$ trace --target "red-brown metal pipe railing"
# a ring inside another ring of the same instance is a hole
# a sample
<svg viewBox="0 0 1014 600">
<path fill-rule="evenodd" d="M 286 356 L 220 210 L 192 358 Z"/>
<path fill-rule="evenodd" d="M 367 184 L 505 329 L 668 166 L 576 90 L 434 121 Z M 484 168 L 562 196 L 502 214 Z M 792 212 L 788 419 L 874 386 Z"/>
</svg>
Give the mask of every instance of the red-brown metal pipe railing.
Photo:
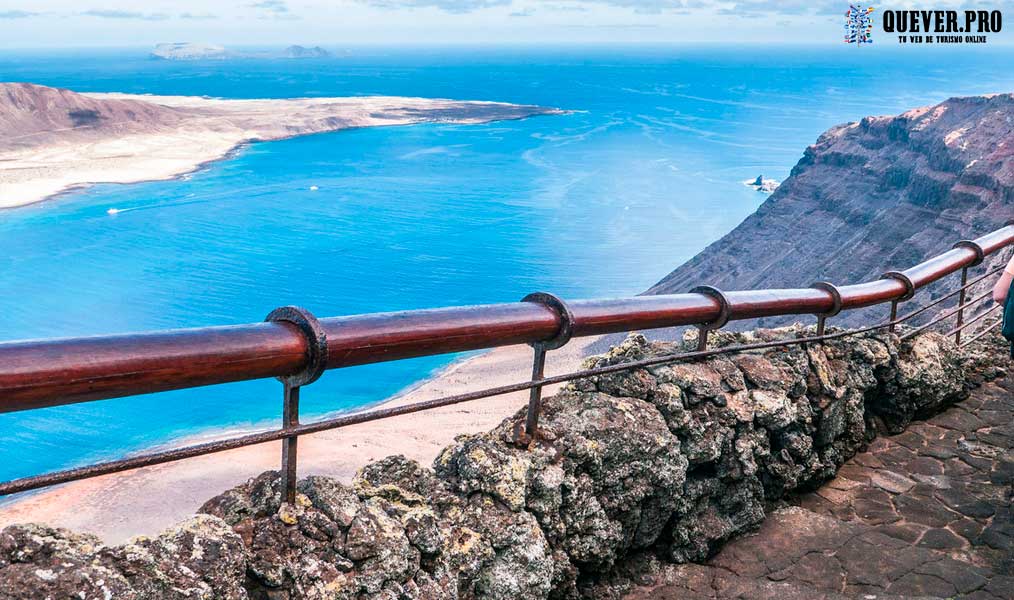
<svg viewBox="0 0 1014 600">
<path fill-rule="evenodd" d="M 815 342 L 895 327 L 958 293 L 959 305 L 902 337 L 909 337 L 958 313 L 958 326 L 949 333 L 959 344 L 961 332 L 1000 307 L 994 307 L 963 324 L 961 311 L 989 295 L 965 303 L 966 289 L 999 271 L 994 269 L 968 282 L 968 269 L 983 262 L 986 256 L 1014 242 L 1014 227 L 1006 227 L 976 240 L 958 242 L 952 250 L 903 271 L 888 271 L 880 281 L 841 287 L 821 281 L 808 288 L 724 292 L 708 285 L 692 289 L 691 293 L 568 303 L 548 293 L 529 294 L 519 303 L 362 315 L 319 320 L 303 308 L 285 306 L 272 312 L 265 323 L 156 333 L 0 344 L 0 413 L 97 399 L 274 376 L 284 383 L 282 429 L 122 459 L 0 483 L 0 496 L 269 441 L 282 440 L 281 477 L 286 502 L 296 501 L 298 436 L 524 389 L 530 390 L 527 418 L 515 433 L 516 444 L 536 444 L 543 385 L 618 370 L 775 346 Z M 305 424 L 299 422 L 300 387 L 313 383 L 325 369 L 528 342 L 535 349 L 531 381 Z M 563 346 L 574 336 L 583 336 L 695 324 L 699 331 L 697 351 L 591 369 L 548 378 L 544 376 L 546 352 Z M 709 333 L 730 321 L 791 314 L 812 314 L 819 317 L 815 336 L 707 350 Z M 827 334 L 824 323 L 845 308 L 856 308 L 890 301 L 890 317 L 886 323 Z M 898 304 L 911 298 L 918 289 L 960 269 L 962 287 L 898 318 Z"/>
<path fill-rule="evenodd" d="M 84 338 L 0 343 L 0 413 L 109 398 L 261 378 L 293 376 L 306 368 L 308 348 L 305 336 L 289 323 L 269 322 L 256 324 Z M 515 303 L 361 315 L 323 319 L 319 322 L 327 337 L 327 369 L 408 358 L 538 342 L 552 338 L 562 326 L 560 314 L 549 306 L 532 302 Z M 701 292 L 604 300 L 584 300 L 570 303 L 572 336 L 579 337 L 655 328 L 707 324 L 720 318 L 723 306 L 719 298 Z M 726 291 L 730 321 L 793 314 L 824 314 L 835 308 L 835 296 L 826 288 Z M 1007 226 L 900 272 L 917 289 L 979 262 L 982 258 L 1014 242 L 1014 226 Z M 902 278 L 890 278 L 837 288 L 843 310 L 902 300 L 910 290 Z"/>
</svg>

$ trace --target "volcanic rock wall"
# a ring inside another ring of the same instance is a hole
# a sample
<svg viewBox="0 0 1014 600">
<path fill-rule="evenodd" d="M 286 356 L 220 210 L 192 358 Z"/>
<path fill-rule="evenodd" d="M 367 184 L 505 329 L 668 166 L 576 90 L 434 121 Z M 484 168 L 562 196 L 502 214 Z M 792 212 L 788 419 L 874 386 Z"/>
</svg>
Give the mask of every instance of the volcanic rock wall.
<svg viewBox="0 0 1014 600">
<path fill-rule="evenodd" d="M 725 540 L 756 527 L 774 503 L 794 492 L 809 490 L 834 475 L 838 467 L 880 431 L 901 431 L 913 418 L 932 413 L 964 397 L 976 378 L 997 373 L 982 356 L 960 355 L 940 337 L 930 333 L 905 344 L 888 335 L 851 337 L 818 344 L 728 355 L 694 363 L 658 366 L 578 381 L 544 403 L 538 443 L 522 449 L 512 443 L 514 427 L 524 420 L 523 410 L 488 433 L 460 437 L 440 454 L 431 470 L 397 455 L 366 465 L 350 486 L 322 476 L 301 480 L 296 505 L 282 504 L 279 476 L 271 471 L 208 501 L 196 516 L 155 539 L 142 539 L 123 546 L 105 547 L 94 537 L 38 526 L 12 526 L 0 532 L 0 598 L 235 599 L 518 599 L 604 597 L 616 593 L 625 564 L 647 555 L 681 562 L 703 560 Z M 661 343 L 635 335 L 605 355 L 588 359 L 593 367 L 683 351 L 694 342 Z M 713 334 L 717 345 L 804 336 L 806 329 Z"/>
<path fill-rule="evenodd" d="M 682 293 L 703 282 L 727 290 L 795 287 L 820 280 L 849 284 L 877 279 L 887 270 L 904 269 L 949 249 L 959 239 L 971 239 L 1002 227 L 1014 214 L 1014 93 L 949 99 L 937 105 L 911 110 L 897 116 L 870 117 L 831 128 L 807 149 L 784 183 L 749 217 L 729 233 L 672 272 L 646 292 L 650 294 Z M 857 326 L 887 318 L 882 306 L 840 314 L 835 323 Z M 764 319 L 767 326 L 786 322 L 786 317 Z"/>
</svg>

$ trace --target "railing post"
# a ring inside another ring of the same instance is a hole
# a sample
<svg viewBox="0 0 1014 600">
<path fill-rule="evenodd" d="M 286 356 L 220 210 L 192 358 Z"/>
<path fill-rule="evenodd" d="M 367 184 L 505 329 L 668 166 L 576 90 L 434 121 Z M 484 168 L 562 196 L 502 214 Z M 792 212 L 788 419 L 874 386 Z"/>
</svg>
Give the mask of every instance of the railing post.
<svg viewBox="0 0 1014 600">
<path fill-rule="evenodd" d="M 704 352 L 707 348 L 711 328 L 702 326 L 698 326 L 698 342 L 696 350 L 698 352 Z"/>
<path fill-rule="evenodd" d="M 306 340 L 307 352 L 307 362 L 305 368 L 297 374 L 279 378 L 283 384 L 283 394 L 282 429 L 290 429 L 299 425 L 299 404 L 300 388 L 315 381 L 325 372 L 328 356 L 328 348 L 326 335 L 318 320 L 308 311 L 299 307 L 288 306 L 276 309 L 269 314 L 265 321 L 289 323 L 297 327 Z M 281 474 L 282 496 L 283 501 L 291 504 L 295 503 L 296 493 L 298 450 L 298 436 L 294 435 L 282 438 Z"/>
<path fill-rule="evenodd" d="M 728 323 L 731 317 L 731 306 L 725 294 L 717 288 L 712 286 L 699 286 L 690 290 L 690 293 L 697 293 L 709 296 L 719 301 L 720 309 L 719 315 L 715 320 L 698 326 L 698 339 L 697 352 L 704 352 L 707 348 L 708 340 L 710 332 L 719 329 Z"/>
<path fill-rule="evenodd" d="M 541 410 L 541 400 L 542 386 L 540 385 L 530 389 L 530 397 L 528 406 L 524 431 L 530 440 L 534 440 L 537 434 L 538 422 Z M 544 374 L 546 351 L 544 345 L 540 344 L 534 344 L 534 356 L 532 374 L 532 381 L 538 381 L 544 378 Z"/>
<path fill-rule="evenodd" d="M 283 501 L 294 505 L 296 491 L 297 469 L 298 435 L 282 439 L 282 451 L 281 470 L 283 494 Z M 299 404 L 300 388 L 285 381 L 284 386 L 282 428 L 287 429 L 299 425 Z"/>
<path fill-rule="evenodd" d="M 981 245 L 974 241 L 968 240 L 961 240 L 953 245 L 953 248 L 967 248 L 973 250 L 977 256 L 974 262 L 962 268 L 961 273 L 961 289 L 959 296 L 957 318 L 957 326 L 958 330 L 955 334 L 955 344 L 960 346 L 961 335 L 962 331 L 960 329 L 964 322 L 963 310 L 966 303 L 967 294 L 967 290 L 964 289 L 967 284 L 967 274 L 968 268 L 977 266 L 985 260 L 985 252 Z"/>
<path fill-rule="evenodd" d="M 896 332 L 897 311 L 899 303 L 904 302 L 912 298 L 916 294 L 916 289 L 912 280 L 905 274 L 899 271 L 890 271 L 882 275 L 883 278 L 888 278 L 897 280 L 904 284 L 906 289 L 905 293 L 900 297 L 891 302 L 891 309 L 889 325 L 888 329 L 891 334 Z"/>
<path fill-rule="evenodd" d="M 957 319 L 956 325 L 958 329 L 955 334 L 955 344 L 960 345 L 962 331 L 961 328 L 964 322 L 963 311 L 966 301 L 966 289 L 964 289 L 967 284 L 967 267 L 961 269 L 961 290 L 959 293 Z"/>
<path fill-rule="evenodd" d="M 540 381 L 544 378 L 546 355 L 549 350 L 557 349 L 568 343 L 572 336 L 574 319 L 572 311 L 563 300 L 552 294 L 541 292 L 537 292 L 525 296 L 521 301 L 541 304 L 556 312 L 560 320 L 560 326 L 556 334 L 553 338 L 531 344 L 534 350 L 532 377 L 533 382 Z M 537 440 L 539 418 L 541 413 L 542 385 L 537 385 L 531 388 L 524 429 L 515 431 L 515 444 L 522 446 L 531 446 Z"/>
</svg>

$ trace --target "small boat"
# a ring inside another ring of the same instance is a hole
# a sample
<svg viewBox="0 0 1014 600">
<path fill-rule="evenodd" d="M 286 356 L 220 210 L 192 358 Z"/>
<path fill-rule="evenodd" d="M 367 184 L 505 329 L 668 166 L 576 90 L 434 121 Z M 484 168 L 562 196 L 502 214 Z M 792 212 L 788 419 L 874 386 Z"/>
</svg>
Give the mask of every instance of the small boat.
<svg viewBox="0 0 1014 600">
<path fill-rule="evenodd" d="M 110 215 L 115 215 L 119 213 L 121 209 L 115 208 L 110 208 L 105 212 Z"/>
<path fill-rule="evenodd" d="M 309 187 L 310 192 L 311 191 L 318 191 L 319 189 L 319 187 L 315 185 L 313 185 Z"/>
</svg>

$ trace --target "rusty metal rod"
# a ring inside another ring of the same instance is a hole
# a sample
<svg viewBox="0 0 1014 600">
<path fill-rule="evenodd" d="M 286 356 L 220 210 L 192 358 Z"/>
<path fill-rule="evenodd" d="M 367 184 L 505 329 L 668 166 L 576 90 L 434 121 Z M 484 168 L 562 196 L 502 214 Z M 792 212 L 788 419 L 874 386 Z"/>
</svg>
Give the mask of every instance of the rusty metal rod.
<svg viewBox="0 0 1014 600">
<path fill-rule="evenodd" d="M 908 320 L 943 302 L 976 285 L 987 278 L 1000 272 L 1006 267 L 1000 266 L 987 272 L 970 281 L 965 285 L 939 297 L 932 301 L 922 305 L 918 308 L 898 318 L 899 322 Z"/>
<path fill-rule="evenodd" d="M 938 313 L 932 320 L 901 336 L 901 339 L 908 339 L 937 324 L 951 317 L 959 311 L 969 307 L 991 297 L 992 292 L 988 291 L 958 307 Z"/>
<path fill-rule="evenodd" d="M 1003 319 L 1001 318 L 992 322 L 977 333 L 971 338 L 967 340 L 958 347 L 963 349 L 978 340 L 1003 323 Z"/>
<path fill-rule="evenodd" d="M 290 427 L 118 460 L 0 483 L 0 496 L 8 495 L 99 476 L 280 440 L 295 439 L 300 436 L 442 407 L 513 392 L 540 389 L 545 386 L 595 376 L 682 361 L 698 360 L 714 356 L 747 351 L 806 344 L 859 335 L 890 327 L 908 319 L 929 306 L 925 306 L 901 318 L 862 328 L 799 338 L 733 346 L 657 357 L 578 371 L 550 377 L 541 376 L 528 381 L 401 406 L 353 414 L 306 424 L 296 424 Z M 985 330 L 963 344 L 963 348 L 984 334 Z M 995 323 L 988 328 L 993 328 L 999 323 Z"/>
<path fill-rule="evenodd" d="M 954 335 L 964 330 L 970 326 L 980 321 L 984 318 L 997 310 L 1001 309 L 1003 305 L 995 304 L 995 305 L 981 312 L 980 314 L 958 326 L 944 334 L 946 336 Z"/>
</svg>

